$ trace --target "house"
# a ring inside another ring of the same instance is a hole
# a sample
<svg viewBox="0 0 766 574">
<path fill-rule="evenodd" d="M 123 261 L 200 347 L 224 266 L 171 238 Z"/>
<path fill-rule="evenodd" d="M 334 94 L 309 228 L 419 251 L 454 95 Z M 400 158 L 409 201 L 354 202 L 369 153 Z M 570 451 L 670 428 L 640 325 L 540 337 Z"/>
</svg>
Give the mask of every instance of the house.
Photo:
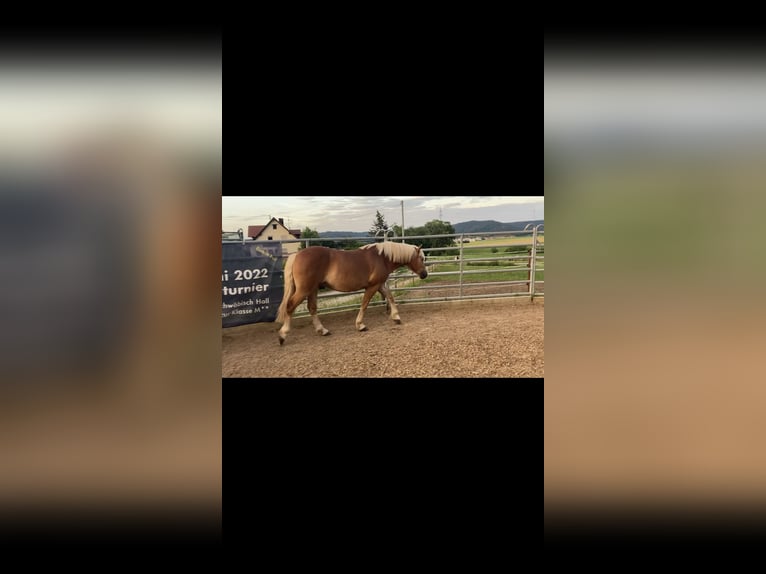
<svg viewBox="0 0 766 574">
<path fill-rule="evenodd" d="M 248 236 L 255 241 L 280 241 L 300 239 L 302 232 L 298 229 L 286 229 L 283 218 L 272 218 L 266 225 L 248 226 Z M 288 243 L 282 243 L 283 253 L 290 254 L 297 252 L 301 242 L 293 241 Z"/>
</svg>

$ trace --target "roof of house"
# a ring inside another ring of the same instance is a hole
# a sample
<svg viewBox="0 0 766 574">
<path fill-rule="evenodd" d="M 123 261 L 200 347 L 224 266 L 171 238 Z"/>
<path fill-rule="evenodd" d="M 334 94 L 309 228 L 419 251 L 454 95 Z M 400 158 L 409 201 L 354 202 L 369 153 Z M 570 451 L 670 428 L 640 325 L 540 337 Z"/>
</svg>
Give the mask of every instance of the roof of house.
<svg viewBox="0 0 766 574">
<path fill-rule="evenodd" d="M 248 237 L 257 237 L 266 226 L 267 225 L 260 225 L 256 226 L 248 226 Z"/>
<path fill-rule="evenodd" d="M 292 235 L 297 238 L 300 238 L 301 233 L 301 229 L 287 229 L 283 224 L 279 223 L 278 218 L 273 218 L 265 225 L 248 226 L 248 237 L 255 238 L 259 236 L 263 231 L 269 225 L 273 222 L 280 225 L 288 231 Z"/>
</svg>

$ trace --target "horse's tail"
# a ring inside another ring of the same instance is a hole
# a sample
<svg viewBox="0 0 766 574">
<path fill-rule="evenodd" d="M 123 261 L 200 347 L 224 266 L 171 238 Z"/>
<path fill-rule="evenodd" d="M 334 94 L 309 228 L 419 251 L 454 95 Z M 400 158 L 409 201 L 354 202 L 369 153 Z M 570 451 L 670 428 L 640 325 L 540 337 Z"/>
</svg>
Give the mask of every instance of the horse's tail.
<svg viewBox="0 0 766 574">
<path fill-rule="evenodd" d="M 297 253 L 293 253 L 287 258 L 284 270 L 284 293 L 283 298 L 278 310 L 277 321 L 283 323 L 284 323 L 287 317 L 287 305 L 290 298 L 295 292 L 295 284 L 292 271 L 293 264 Z"/>
</svg>

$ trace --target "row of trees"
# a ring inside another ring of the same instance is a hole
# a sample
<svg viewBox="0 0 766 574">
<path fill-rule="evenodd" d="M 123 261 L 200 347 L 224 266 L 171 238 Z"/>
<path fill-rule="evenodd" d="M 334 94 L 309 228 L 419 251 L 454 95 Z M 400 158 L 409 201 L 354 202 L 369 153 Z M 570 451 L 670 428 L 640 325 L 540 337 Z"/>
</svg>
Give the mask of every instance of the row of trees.
<svg viewBox="0 0 766 574">
<path fill-rule="evenodd" d="M 347 240 L 339 241 L 331 239 L 321 239 L 318 241 L 311 241 L 309 245 L 316 246 L 323 246 L 338 249 L 345 249 L 347 250 L 356 249 L 362 246 L 362 242 L 354 240 Z M 301 231 L 301 239 L 316 239 L 320 237 L 319 232 L 307 226 Z"/>
<path fill-rule="evenodd" d="M 454 234 L 455 230 L 451 223 L 438 220 L 432 220 L 422 226 L 405 228 L 405 242 L 408 237 L 422 235 L 433 235 Z M 389 226 L 381 212 L 377 211 L 373 224 L 368 233 L 372 237 L 377 237 L 377 241 L 382 241 L 386 231 L 393 230 L 396 238 L 402 238 L 402 227 L 396 224 Z M 427 238 L 413 240 L 412 243 L 428 248 L 451 247 L 455 245 L 453 238 L 447 237 Z M 363 242 L 352 240 L 338 241 L 331 239 L 322 239 L 318 241 L 312 241 L 310 245 L 321 245 L 341 249 L 355 249 L 362 246 Z M 302 231 L 301 239 L 319 238 L 319 232 L 306 226 Z M 431 253 L 438 255 L 445 252 L 436 251 Z"/>
<path fill-rule="evenodd" d="M 455 230 L 451 223 L 438 220 L 432 220 L 422 226 L 416 227 L 409 227 L 405 229 L 405 242 L 407 237 L 423 235 L 433 235 L 454 234 Z M 455 245 L 454 239 L 449 237 L 440 237 L 438 238 L 425 238 L 413 240 L 412 242 L 425 248 L 451 247 Z M 374 236 L 380 229 L 387 230 L 389 227 L 380 211 L 376 211 L 376 216 L 372 227 L 369 232 L 369 235 Z M 402 227 L 394 223 L 390 228 L 394 231 L 395 236 L 399 239 L 402 235 Z M 433 254 L 441 254 L 442 252 L 435 251 Z"/>
</svg>

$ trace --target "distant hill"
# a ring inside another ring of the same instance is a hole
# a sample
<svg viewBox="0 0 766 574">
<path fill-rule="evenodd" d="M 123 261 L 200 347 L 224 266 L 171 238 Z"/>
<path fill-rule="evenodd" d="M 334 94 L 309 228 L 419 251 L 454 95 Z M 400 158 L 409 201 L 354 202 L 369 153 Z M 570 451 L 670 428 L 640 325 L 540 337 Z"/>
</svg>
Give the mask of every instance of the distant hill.
<svg viewBox="0 0 766 574">
<path fill-rule="evenodd" d="M 512 231 L 523 230 L 527 224 L 537 225 L 544 223 L 544 220 L 529 220 L 505 223 L 492 220 L 487 220 L 479 221 L 474 220 L 470 221 L 453 224 L 456 233 L 476 233 L 502 231 Z M 335 231 L 319 232 L 320 238 L 355 237 L 368 237 L 368 232 Z"/>
<path fill-rule="evenodd" d="M 368 237 L 368 233 L 366 232 L 335 231 L 329 231 L 325 232 L 319 232 L 319 238 L 355 237 Z"/>
<path fill-rule="evenodd" d="M 492 220 L 470 221 L 453 224 L 456 233 L 474 233 L 504 231 L 512 231 L 523 230 L 527 224 L 532 224 L 532 226 L 544 223 L 544 220 L 531 220 L 505 223 Z"/>
</svg>

